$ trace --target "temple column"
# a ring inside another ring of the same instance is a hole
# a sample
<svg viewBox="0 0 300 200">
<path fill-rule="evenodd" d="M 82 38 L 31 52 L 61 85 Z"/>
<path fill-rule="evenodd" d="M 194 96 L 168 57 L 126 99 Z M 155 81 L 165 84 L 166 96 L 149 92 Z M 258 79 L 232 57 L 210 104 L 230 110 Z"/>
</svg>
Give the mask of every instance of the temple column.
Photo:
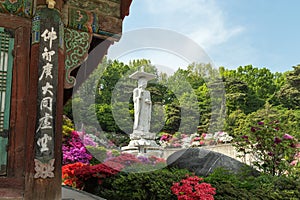
<svg viewBox="0 0 300 200">
<path fill-rule="evenodd" d="M 56 200 L 61 199 L 61 144 L 63 99 L 64 77 L 64 28 L 61 17 L 61 6 L 63 1 L 45 0 L 47 1 L 38 1 L 36 11 L 32 21 L 32 38 L 30 72 L 30 96 L 32 104 L 30 106 L 30 112 L 28 118 L 28 131 L 27 144 L 32 144 L 32 148 L 28 148 L 29 160 L 26 166 L 24 199 L 31 199 Z"/>
</svg>

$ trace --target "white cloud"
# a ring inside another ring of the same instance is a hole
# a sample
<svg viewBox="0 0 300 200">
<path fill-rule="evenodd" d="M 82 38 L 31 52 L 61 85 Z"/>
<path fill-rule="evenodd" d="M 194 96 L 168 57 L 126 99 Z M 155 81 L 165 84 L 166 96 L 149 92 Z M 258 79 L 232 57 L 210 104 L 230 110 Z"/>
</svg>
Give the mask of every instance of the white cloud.
<svg viewBox="0 0 300 200">
<path fill-rule="evenodd" d="M 142 0 L 145 4 L 145 8 L 148 12 L 152 14 L 153 18 L 156 22 L 156 26 L 168 28 L 178 31 L 188 36 L 199 44 L 207 50 L 217 45 L 225 43 L 228 40 L 244 31 L 244 27 L 240 26 L 229 26 L 227 22 L 226 16 L 222 9 L 218 6 L 214 0 L 190 0 L 186 1 L 182 0 L 162 0 L 158 1 L 150 0 Z"/>
<path fill-rule="evenodd" d="M 171 74 L 175 72 L 175 71 L 178 67 L 183 68 L 184 68 L 190 64 L 189 61 L 185 60 L 179 56 L 166 51 L 161 50 L 157 49 L 142 49 L 140 50 L 134 51 L 124 55 L 118 58 L 120 60 L 125 63 L 129 63 L 129 61 L 140 59 L 146 59 L 150 60 L 152 64 L 156 66 L 159 71 L 164 72 L 168 74 Z"/>
<path fill-rule="evenodd" d="M 124 43 L 128 46 L 132 47 L 139 38 L 135 37 L 126 42 L 126 34 L 131 31 L 150 27 L 159 28 L 163 30 L 171 30 L 186 36 L 199 45 L 206 52 L 202 53 L 197 52 L 194 57 L 200 56 L 196 61 L 188 59 L 188 63 L 195 62 L 204 62 L 202 63 L 212 62 L 217 67 L 221 65 L 227 67 L 233 67 L 244 64 L 255 63 L 258 58 L 256 49 L 248 38 L 247 33 L 246 25 L 235 24 L 232 20 L 227 13 L 228 11 L 224 9 L 218 0 L 134 0 L 131 6 L 131 13 L 128 18 L 124 21 L 124 25 L 123 36 L 120 42 L 113 45 L 117 48 L 119 44 Z M 133 52 L 126 56 L 119 59 L 125 62 L 129 60 L 140 58 L 147 58 L 151 60 L 153 64 L 167 66 L 177 71 L 178 66 L 183 66 L 184 62 L 174 58 L 174 56 L 164 54 L 160 52 L 146 51 L 142 53 Z M 185 41 L 179 40 L 171 35 L 159 37 L 150 33 L 143 33 L 143 37 L 149 38 L 149 41 L 154 41 L 157 43 L 164 43 L 171 40 L 176 44 L 181 44 L 181 51 L 193 53 L 194 48 L 189 46 Z M 109 49 L 112 50 L 114 46 Z"/>
</svg>

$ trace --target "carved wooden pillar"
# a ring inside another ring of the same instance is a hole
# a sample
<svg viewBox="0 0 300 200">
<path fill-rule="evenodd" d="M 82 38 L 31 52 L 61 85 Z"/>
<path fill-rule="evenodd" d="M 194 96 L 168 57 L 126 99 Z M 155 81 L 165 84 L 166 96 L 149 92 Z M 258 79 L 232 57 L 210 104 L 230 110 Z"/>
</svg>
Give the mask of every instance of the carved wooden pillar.
<svg viewBox="0 0 300 200">
<path fill-rule="evenodd" d="M 29 117 L 28 130 L 29 136 L 28 143 L 33 143 L 33 147 L 29 155 L 30 162 L 27 163 L 25 179 L 25 188 L 24 199 L 31 199 L 56 200 L 61 199 L 61 138 L 63 99 L 64 60 L 64 27 L 61 18 L 60 10 L 56 9 L 56 2 L 48 0 L 46 5 L 38 5 L 32 21 L 32 37 L 31 60 L 31 69 L 30 78 L 32 87 L 30 97 L 32 102 L 31 106 L 32 113 Z"/>
</svg>

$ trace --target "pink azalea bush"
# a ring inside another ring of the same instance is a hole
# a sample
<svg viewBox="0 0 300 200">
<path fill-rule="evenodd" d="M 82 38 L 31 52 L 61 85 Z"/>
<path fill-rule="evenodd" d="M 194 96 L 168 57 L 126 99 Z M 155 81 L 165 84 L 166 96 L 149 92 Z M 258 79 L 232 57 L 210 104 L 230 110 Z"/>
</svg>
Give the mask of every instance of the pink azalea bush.
<svg viewBox="0 0 300 200">
<path fill-rule="evenodd" d="M 176 195 L 178 199 L 179 200 L 213 200 L 216 193 L 216 189 L 209 184 L 202 181 L 204 179 L 197 176 L 187 176 L 187 177 L 179 182 L 174 183 L 172 187 L 171 186 L 172 193 Z"/>
</svg>

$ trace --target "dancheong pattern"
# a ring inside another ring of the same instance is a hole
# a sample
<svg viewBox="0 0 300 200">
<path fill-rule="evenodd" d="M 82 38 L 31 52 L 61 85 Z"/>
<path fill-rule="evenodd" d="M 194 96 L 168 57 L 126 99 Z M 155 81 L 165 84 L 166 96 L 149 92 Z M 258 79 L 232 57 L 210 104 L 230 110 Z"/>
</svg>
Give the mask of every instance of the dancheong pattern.
<svg viewBox="0 0 300 200">
<path fill-rule="evenodd" d="M 64 33 L 65 37 L 65 48 L 66 52 L 65 57 L 65 88 L 72 88 L 75 84 L 75 78 L 70 75 L 73 70 L 79 67 L 86 58 L 88 55 L 88 51 L 89 49 L 92 36 L 90 33 L 77 31 L 70 29 L 66 28 Z"/>
<path fill-rule="evenodd" d="M 75 8 L 80 8 L 94 13 L 101 14 L 105 15 L 119 18 L 120 16 L 120 2 L 116 1 L 98 0 L 89 1 L 77 0 L 70 0 L 66 3 L 69 5 Z"/>
<path fill-rule="evenodd" d="M 0 0 L 0 12 L 5 13 L 10 13 L 16 15 L 28 17 L 31 17 L 33 13 L 33 1 L 35 0 Z"/>
</svg>

